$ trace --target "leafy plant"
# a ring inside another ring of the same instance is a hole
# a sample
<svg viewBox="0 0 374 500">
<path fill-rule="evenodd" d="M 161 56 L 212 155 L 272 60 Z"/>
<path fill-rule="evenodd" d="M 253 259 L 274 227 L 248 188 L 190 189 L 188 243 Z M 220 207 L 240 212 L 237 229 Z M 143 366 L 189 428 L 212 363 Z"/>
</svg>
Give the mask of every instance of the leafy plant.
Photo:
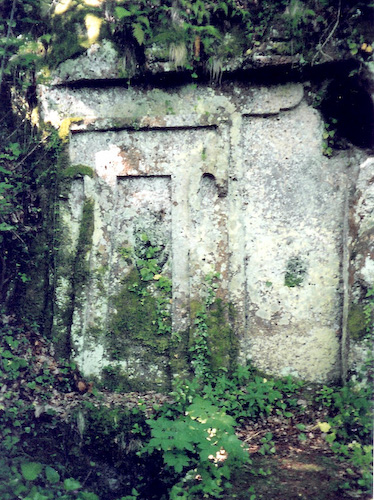
<svg viewBox="0 0 374 500">
<path fill-rule="evenodd" d="M 331 119 L 330 123 L 324 123 L 324 127 L 322 147 L 323 154 L 328 157 L 332 157 L 333 151 L 335 144 L 336 126 L 337 120 L 335 119 Z"/>
<path fill-rule="evenodd" d="M 360 472 L 361 476 L 357 481 L 360 488 L 364 491 L 370 491 L 372 487 L 372 476 L 371 471 L 373 447 L 372 442 L 373 431 L 372 427 L 373 415 L 372 388 L 367 384 L 361 384 L 356 381 L 351 381 L 341 388 L 335 388 L 324 386 L 317 394 L 316 400 L 329 408 L 329 416 L 326 423 L 320 423 L 321 430 L 326 433 L 326 440 L 331 446 L 332 450 L 344 459 L 352 463 Z"/>
<path fill-rule="evenodd" d="M 191 354 L 191 362 L 196 378 L 203 381 L 209 379 L 211 370 L 210 367 L 209 359 L 211 355 L 208 343 L 208 325 L 207 323 L 209 311 L 215 300 L 216 296 L 216 291 L 218 286 L 215 280 L 220 277 L 219 273 L 206 275 L 205 282 L 206 285 L 204 301 L 196 312 L 194 322 L 194 329 L 192 335 L 192 344 L 189 350 Z"/>
<path fill-rule="evenodd" d="M 270 454 L 274 454 L 276 451 L 274 441 L 272 440 L 273 436 L 273 433 L 269 432 L 268 431 L 262 439 L 261 437 L 261 442 L 262 444 L 259 450 L 259 453 L 263 455 Z"/>
<path fill-rule="evenodd" d="M 239 366 L 230 378 L 225 375 L 218 376 L 215 380 L 204 386 L 204 397 L 206 397 L 225 410 L 229 414 L 235 417 L 238 422 L 248 419 L 255 419 L 261 416 L 267 416 L 274 412 L 282 415 L 288 418 L 294 415 L 291 412 L 297 408 L 297 399 L 292 395 L 302 387 L 302 382 L 294 380 L 290 378 L 282 380 L 267 379 L 259 375 L 250 367 L 245 367 Z"/>
<path fill-rule="evenodd" d="M 142 451 L 142 454 L 157 451 L 161 452 L 166 469 L 174 474 L 175 480 L 170 492 L 170 498 L 192 498 L 196 494 L 217 497 L 222 493 L 225 484 L 230 478 L 231 468 L 250 461 L 248 455 L 245 451 L 241 442 L 235 435 L 234 429 L 235 421 L 221 409 L 215 406 L 209 401 L 200 397 L 196 396 L 183 412 L 146 420 L 151 429 L 151 438 Z"/>
</svg>

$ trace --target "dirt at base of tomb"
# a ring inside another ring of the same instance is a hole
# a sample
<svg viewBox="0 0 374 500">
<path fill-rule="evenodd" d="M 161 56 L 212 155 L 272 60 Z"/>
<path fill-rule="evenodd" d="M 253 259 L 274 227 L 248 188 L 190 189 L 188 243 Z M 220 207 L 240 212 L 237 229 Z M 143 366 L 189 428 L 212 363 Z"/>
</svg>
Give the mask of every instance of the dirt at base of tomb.
<svg viewBox="0 0 374 500">
<path fill-rule="evenodd" d="M 254 500 L 346 500 L 354 498 L 361 500 L 371 500 L 372 496 L 353 490 L 345 491 L 343 487 L 348 475 L 346 465 L 337 461 L 333 454 L 314 450 L 302 450 L 289 448 L 273 456 L 260 456 L 252 457 L 252 464 L 241 469 L 232 479 L 233 486 L 229 493 L 224 496 L 222 500 L 250 500 L 252 494 Z M 262 470 L 264 475 L 260 474 L 255 477 L 254 472 Z"/>
<path fill-rule="evenodd" d="M 232 487 L 223 495 L 223 500 L 347 500 L 351 499 L 372 500 L 372 496 L 359 490 L 357 484 L 360 474 L 347 460 L 341 461 L 331 450 L 317 422 L 326 422 L 328 418 L 328 410 L 315 401 L 315 388 L 306 386 L 298 393 L 297 408 L 288 418 L 281 413 L 263 418 L 242 421 L 235 431 L 247 448 L 252 462 L 233 473 L 230 480 Z M 155 409 L 166 403 L 172 403 L 170 396 L 154 392 L 142 393 L 136 392 L 121 394 L 103 390 L 95 390 L 93 383 L 81 379 L 78 372 L 60 365 L 54 357 L 53 346 L 40 336 L 22 327 L 16 330 L 14 326 L 14 340 L 27 338 L 28 342 L 19 342 L 16 354 L 29 362 L 18 379 L 4 378 L 2 382 L 0 401 L 4 409 L 18 399 L 34 408 L 36 423 L 51 411 L 60 422 L 70 425 L 71 415 L 85 402 L 96 408 L 125 408 L 132 409 L 142 407 L 147 417 L 151 416 Z M 40 384 L 31 382 L 39 378 L 47 380 Z M 7 399 L 4 395 L 11 390 L 13 399 Z M 12 324 L 12 318 L 7 318 L 7 324 Z M 65 393 L 60 389 L 60 385 L 64 387 Z"/>
<path fill-rule="evenodd" d="M 306 409 L 303 418 L 305 429 L 302 433 L 296 426 L 297 422 L 281 417 L 270 417 L 265 421 L 245 424 L 237 432 L 240 438 L 247 444 L 252 463 L 243 467 L 233 475 L 231 479 L 232 487 L 222 500 L 347 500 L 351 499 L 366 500 L 372 500 L 373 496 L 354 488 L 353 485 L 359 477 L 358 472 L 352 469 L 347 461 L 341 461 L 331 450 L 326 442 L 323 434 L 317 430 L 314 424 L 316 417 L 323 420 L 323 411 L 316 416 L 313 411 Z M 272 433 L 270 454 L 262 455 L 263 437 Z M 350 489 L 346 488 L 350 482 Z"/>
</svg>

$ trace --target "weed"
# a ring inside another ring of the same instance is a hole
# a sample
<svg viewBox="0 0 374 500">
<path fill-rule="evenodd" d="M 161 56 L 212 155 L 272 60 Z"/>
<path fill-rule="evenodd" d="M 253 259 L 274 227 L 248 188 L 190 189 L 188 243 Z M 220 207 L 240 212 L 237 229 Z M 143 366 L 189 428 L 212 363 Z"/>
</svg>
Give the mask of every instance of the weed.
<svg viewBox="0 0 374 500">
<path fill-rule="evenodd" d="M 161 452 L 166 469 L 175 475 L 175 482 L 170 491 L 170 498 L 193 498 L 196 494 L 218 497 L 229 481 L 232 468 L 249 461 L 248 455 L 244 450 L 242 443 L 235 435 L 234 428 L 235 420 L 209 401 L 196 395 L 190 404 L 184 407 L 184 412 L 174 412 L 146 421 L 151 429 L 151 438 L 142 451 L 142 453 L 152 454 L 156 450 Z"/>
<path fill-rule="evenodd" d="M 336 128 L 337 121 L 336 119 L 332 119 L 331 118 L 330 123 L 325 122 L 324 125 L 322 149 L 324 156 L 331 157 L 333 153 L 333 150 L 335 146 L 335 142 Z"/>
</svg>

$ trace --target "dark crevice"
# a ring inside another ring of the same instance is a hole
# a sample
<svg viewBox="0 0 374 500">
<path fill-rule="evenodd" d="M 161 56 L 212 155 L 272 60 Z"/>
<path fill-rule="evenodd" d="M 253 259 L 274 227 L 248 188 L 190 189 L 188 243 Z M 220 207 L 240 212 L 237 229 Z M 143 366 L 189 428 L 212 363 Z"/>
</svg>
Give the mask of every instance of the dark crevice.
<svg viewBox="0 0 374 500">
<path fill-rule="evenodd" d="M 358 68 L 358 63 L 354 59 L 327 63 L 314 66 L 304 66 L 288 64 L 280 65 L 275 65 L 259 68 L 240 69 L 228 72 L 223 72 L 221 85 L 211 79 L 209 74 L 202 69 L 196 71 L 198 78 L 193 78 L 190 71 L 184 70 L 153 74 L 150 72 L 145 72 L 135 76 L 130 79 L 125 78 L 111 79 L 97 79 L 93 80 L 83 79 L 78 81 L 66 82 L 56 85 L 56 87 L 66 87 L 75 89 L 84 88 L 90 88 L 97 89 L 113 87 L 138 88 L 142 89 L 157 88 L 164 88 L 177 87 L 192 83 L 203 84 L 216 84 L 221 87 L 231 83 L 274 84 L 303 81 L 308 80 L 322 80 L 328 78 L 344 77 L 352 71 Z"/>
<path fill-rule="evenodd" d="M 374 105 L 372 97 L 367 90 L 358 75 L 349 77 L 339 78 L 332 81 L 327 89 L 326 95 L 321 105 L 321 110 L 325 120 L 329 123 L 333 123 L 340 138 L 346 139 L 356 146 L 362 148 L 374 148 Z"/>
</svg>

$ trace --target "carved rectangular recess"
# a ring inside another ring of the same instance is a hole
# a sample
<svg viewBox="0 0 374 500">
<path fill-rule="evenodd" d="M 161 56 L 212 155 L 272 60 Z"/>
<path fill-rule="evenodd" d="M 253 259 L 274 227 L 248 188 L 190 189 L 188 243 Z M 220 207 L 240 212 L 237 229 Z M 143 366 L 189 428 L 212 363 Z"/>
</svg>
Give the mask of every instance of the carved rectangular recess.
<svg viewBox="0 0 374 500">
<path fill-rule="evenodd" d="M 145 235 L 147 236 L 151 245 L 161 249 L 157 254 L 157 259 L 163 274 L 167 274 L 171 279 L 171 257 L 172 249 L 171 216 L 172 205 L 171 200 L 171 176 L 163 175 L 150 175 L 146 176 L 133 176 L 117 177 L 116 203 L 115 210 L 116 215 L 113 231 L 113 252 L 112 277 L 115 282 L 121 279 L 130 269 L 131 263 L 123 257 L 126 253 L 130 253 L 133 261 L 142 257 L 136 254 L 144 244 Z"/>
</svg>

